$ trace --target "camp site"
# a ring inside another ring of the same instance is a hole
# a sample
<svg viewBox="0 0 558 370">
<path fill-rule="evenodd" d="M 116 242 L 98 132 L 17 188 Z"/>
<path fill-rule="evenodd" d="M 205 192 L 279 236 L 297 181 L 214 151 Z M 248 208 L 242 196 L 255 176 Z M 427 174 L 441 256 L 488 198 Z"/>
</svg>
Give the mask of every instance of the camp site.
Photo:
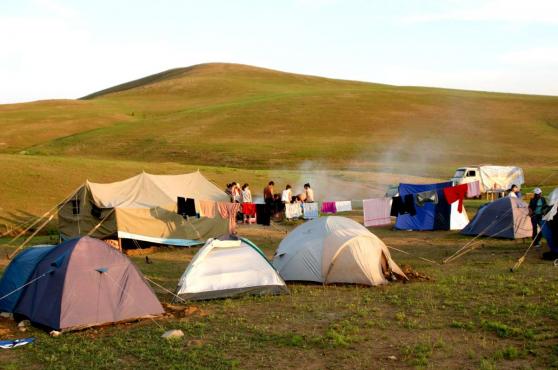
<svg viewBox="0 0 558 370">
<path fill-rule="evenodd" d="M 23 0 L 0 5 L 0 30 L 4 36 L 0 73 L 0 369 L 558 369 L 558 77 L 556 4 L 544 1 L 405 2 L 288 0 L 283 2 L 224 1 L 100 2 Z"/>
</svg>

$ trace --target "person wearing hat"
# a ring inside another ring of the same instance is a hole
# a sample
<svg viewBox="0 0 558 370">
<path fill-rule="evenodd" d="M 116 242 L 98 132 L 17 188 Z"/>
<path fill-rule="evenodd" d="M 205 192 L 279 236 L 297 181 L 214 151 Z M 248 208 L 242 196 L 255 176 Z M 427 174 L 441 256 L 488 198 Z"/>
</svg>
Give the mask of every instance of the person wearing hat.
<svg viewBox="0 0 558 370">
<path fill-rule="evenodd" d="M 531 218 L 532 227 L 533 229 L 532 234 L 532 238 L 534 241 L 535 248 L 540 248 L 540 243 L 542 235 L 537 228 L 542 227 L 542 219 L 544 212 L 547 207 L 546 199 L 542 195 L 542 190 L 539 188 L 535 188 L 533 192 L 534 192 L 534 197 L 530 200 L 529 205 L 529 214 Z"/>
</svg>

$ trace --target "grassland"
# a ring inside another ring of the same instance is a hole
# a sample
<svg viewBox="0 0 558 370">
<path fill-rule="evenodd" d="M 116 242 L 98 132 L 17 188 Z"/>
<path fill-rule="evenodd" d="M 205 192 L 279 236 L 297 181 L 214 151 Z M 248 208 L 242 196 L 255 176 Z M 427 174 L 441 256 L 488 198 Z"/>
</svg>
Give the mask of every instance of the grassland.
<svg viewBox="0 0 558 370">
<path fill-rule="evenodd" d="M 17 332 L 14 323 L 6 319 L 0 320 L 0 329 L 3 337 L 37 336 L 36 345 L 0 353 L 0 359 L 5 369 L 42 368 L 52 369 L 85 368 L 249 368 L 436 368 L 459 369 L 524 369 L 558 367 L 558 284 L 555 267 L 532 254 L 517 272 L 511 274 L 508 270 L 527 245 L 520 241 L 483 240 L 481 248 L 449 265 L 433 265 L 395 251 L 393 256 L 397 262 L 431 277 L 431 281 L 413 281 L 407 284 L 395 283 L 383 287 L 331 286 L 288 284 L 292 295 L 218 300 L 183 305 L 166 318 L 69 333 L 54 339 L 36 328 L 25 334 Z M 374 232 L 390 245 L 439 262 L 469 240 L 453 232 L 399 232 L 377 227 Z M 171 291 L 196 249 L 173 249 L 150 255 L 153 264 L 146 264 L 143 257 L 133 257 L 134 261 L 149 278 Z M 239 231 L 259 244 L 269 258 L 284 235 L 282 230 L 243 226 Z M 186 337 L 168 343 L 159 337 L 166 329 L 183 329 Z M 156 287 L 159 298 L 168 304 L 173 296 Z M 0 251 L 2 255 L 11 249 L 5 246 Z M 282 225 L 288 231 L 294 225 Z M 351 217 L 362 220 L 355 212 Z"/>
<path fill-rule="evenodd" d="M 249 182 L 256 196 L 270 178 L 281 187 L 290 182 L 296 188 L 310 180 L 320 199 L 356 199 L 383 194 L 387 185 L 400 182 L 429 182 L 448 178 L 457 166 L 476 163 L 515 164 L 524 167 L 528 186 L 543 184 L 547 192 L 558 180 L 558 97 L 533 96 L 383 85 L 296 75 L 241 65 L 211 64 L 168 71 L 89 95 L 85 99 L 45 101 L 0 106 L 0 230 L 45 212 L 87 179 L 97 182 L 117 181 L 142 171 L 173 174 L 200 170 L 220 187 L 229 181 Z M 518 272 L 511 274 L 509 268 L 528 245 L 521 241 L 481 240 L 482 247 L 449 265 L 433 265 L 394 251 L 395 260 L 433 278 L 429 281 L 416 281 L 375 288 L 289 284 L 292 295 L 209 301 L 188 305 L 157 320 L 87 330 L 52 338 L 37 328 L 21 334 L 12 321 L 0 318 L 0 339 L 36 335 L 36 345 L 0 352 L 0 369 L 139 368 L 393 368 L 518 369 L 558 367 L 558 283 L 555 267 L 531 254 Z M 470 240 L 453 232 L 399 232 L 381 228 L 372 230 L 389 245 L 439 262 Z M 168 249 L 151 255 L 152 264 L 145 264 L 142 257 L 132 258 L 147 276 L 171 291 L 196 249 Z M 292 223 L 275 228 L 241 227 L 240 234 L 254 240 L 270 258 Z M 159 337 L 165 329 L 182 328 L 187 337 L 167 343 Z M 14 249 L 0 238 L 0 256 Z M 466 201 L 471 217 L 482 202 Z M 162 289 L 156 293 L 167 304 L 172 297 Z M 32 242 L 56 241 L 45 234 Z M 51 234 L 56 234 L 56 224 L 48 226 Z M 357 211 L 349 216 L 362 221 Z M 0 270 L 8 260 L 1 259 Z"/>
<path fill-rule="evenodd" d="M 33 154 L 145 161 L 262 169 L 297 169 L 302 161 L 311 161 L 316 168 L 392 171 L 423 176 L 447 177 L 458 163 L 512 163 L 533 169 L 555 166 L 558 159 L 553 149 L 558 143 L 558 97 L 549 97 L 382 85 L 298 75 L 233 64 L 207 64 L 169 71 L 107 90 L 77 101 L 54 101 L 0 106 L 0 151 L 6 153 L 24 152 Z"/>
</svg>

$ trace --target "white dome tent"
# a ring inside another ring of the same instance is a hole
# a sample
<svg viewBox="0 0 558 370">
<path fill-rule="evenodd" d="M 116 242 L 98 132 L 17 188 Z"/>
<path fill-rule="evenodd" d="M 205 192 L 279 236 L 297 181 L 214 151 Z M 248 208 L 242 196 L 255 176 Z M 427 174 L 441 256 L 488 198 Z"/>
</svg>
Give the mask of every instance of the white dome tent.
<svg viewBox="0 0 558 370">
<path fill-rule="evenodd" d="M 283 278 L 288 281 L 308 281 L 324 283 L 353 283 L 373 286 L 388 283 L 387 275 L 394 274 L 401 278 L 408 279 L 396 263 L 392 260 L 388 249 L 382 241 L 362 225 L 348 218 L 336 216 L 330 216 L 320 218 L 307 222 L 293 230 L 280 244 L 274 256 L 272 264 Z"/>
<path fill-rule="evenodd" d="M 218 298 L 233 297 L 248 294 L 260 295 L 289 293 L 285 283 L 257 246 L 247 239 L 228 240 L 209 239 L 206 243 L 197 253 L 186 269 L 179 281 L 176 294 L 183 299 L 194 300 L 201 300 Z"/>
</svg>

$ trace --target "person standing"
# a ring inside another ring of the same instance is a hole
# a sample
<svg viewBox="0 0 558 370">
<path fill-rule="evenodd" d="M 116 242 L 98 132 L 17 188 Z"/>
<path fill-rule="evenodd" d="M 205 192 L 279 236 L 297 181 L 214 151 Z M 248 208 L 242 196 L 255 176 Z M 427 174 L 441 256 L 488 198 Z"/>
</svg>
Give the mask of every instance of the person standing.
<svg viewBox="0 0 558 370">
<path fill-rule="evenodd" d="M 283 190 L 281 198 L 281 200 L 284 204 L 291 203 L 292 201 L 292 189 L 291 185 L 286 185 L 286 186 L 285 190 Z"/>
<path fill-rule="evenodd" d="M 240 187 L 237 182 L 233 182 L 232 185 L 231 194 L 232 192 L 232 202 L 235 203 L 241 203 L 242 199 L 242 192 Z"/>
<path fill-rule="evenodd" d="M 274 181 L 270 181 L 266 187 L 264 189 L 263 194 L 264 198 L 264 202 L 269 205 L 272 205 L 274 200 Z"/>
<path fill-rule="evenodd" d="M 519 187 L 517 185 L 513 184 L 510 189 L 509 192 L 508 196 L 512 198 L 516 198 L 521 199 L 522 196 L 521 195 Z"/>
<path fill-rule="evenodd" d="M 249 184 L 245 183 L 242 187 L 242 202 L 245 203 L 252 203 L 252 198 L 251 191 L 249 187 Z"/>
<path fill-rule="evenodd" d="M 534 197 L 530 200 L 529 205 L 529 214 L 531 218 L 532 228 L 533 228 L 532 235 L 533 242 L 536 248 L 540 248 L 540 243 L 542 235 L 539 232 L 539 227 L 542 227 L 542 219 L 545 209 L 547 206 L 546 199 L 542 195 L 542 190 L 539 188 L 534 188 Z"/>
<path fill-rule="evenodd" d="M 305 196 L 305 197 L 304 201 L 307 203 L 313 203 L 314 201 L 314 193 L 312 188 L 311 190 L 311 187 L 309 183 L 306 183 L 304 186 L 305 192 L 304 190 Z"/>
</svg>

